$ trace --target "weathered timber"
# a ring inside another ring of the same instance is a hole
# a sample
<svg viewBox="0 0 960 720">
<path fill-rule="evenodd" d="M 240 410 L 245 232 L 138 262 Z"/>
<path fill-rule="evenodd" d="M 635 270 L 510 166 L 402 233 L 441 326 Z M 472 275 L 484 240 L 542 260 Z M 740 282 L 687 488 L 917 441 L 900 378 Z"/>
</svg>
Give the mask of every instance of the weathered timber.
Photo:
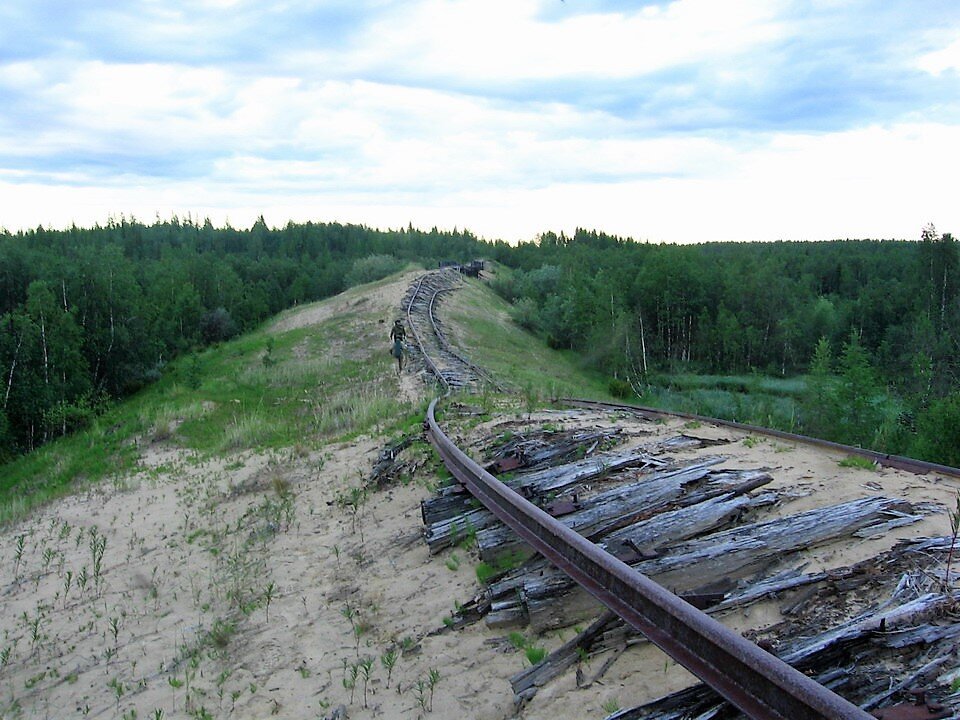
<svg viewBox="0 0 960 720">
<path fill-rule="evenodd" d="M 724 578 L 741 577 L 756 571 L 773 559 L 854 533 L 861 529 L 885 522 L 889 513 L 906 511 L 911 507 L 906 501 L 882 497 L 869 497 L 714 533 L 704 538 L 672 545 L 663 557 L 634 565 L 638 571 L 656 578 L 659 583 L 685 591 L 712 584 Z"/>
<path fill-rule="evenodd" d="M 724 444 L 730 442 L 726 440 L 710 440 L 693 436 L 685 433 L 664 440 L 659 442 L 657 446 L 661 451 L 666 450 L 677 451 L 675 450 L 693 449 Z"/>
<path fill-rule="evenodd" d="M 606 611 L 585 630 L 546 657 L 543 661 L 512 676 L 510 680 L 513 691 L 518 698 L 530 700 L 538 689 L 580 660 L 584 653 L 601 652 L 611 649 L 618 651 L 623 647 L 646 642 L 646 638 L 610 611 Z M 744 606 L 765 597 L 794 588 L 804 583 L 812 583 L 825 578 L 827 573 L 803 575 L 794 569 L 745 588 L 740 592 L 730 594 L 720 603 L 705 610 L 711 614 Z"/>
<path fill-rule="evenodd" d="M 721 602 L 714 608 L 715 613 L 745 606 L 762 599 L 802 587 L 817 584 L 829 578 L 830 574 L 826 572 L 808 573 L 803 573 L 796 569 L 789 569 L 767 578 L 752 582 L 742 582 L 741 586 L 727 594 Z"/>
<path fill-rule="evenodd" d="M 897 545 L 875 557 L 825 572 L 803 573 L 801 568 L 793 568 L 763 579 L 744 580 L 718 603 L 704 610 L 711 615 L 721 615 L 761 600 L 806 587 L 810 590 L 801 600 L 793 599 L 781 610 L 785 612 L 799 604 L 817 603 L 810 614 L 826 616 L 832 613 L 817 610 L 842 595 L 835 584 L 859 576 L 866 582 L 884 583 L 887 588 L 901 572 L 902 577 L 893 590 L 892 599 L 923 594 L 914 578 L 920 577 L 929 585 L 935 585 L 930 567 L 939 565 L 950 551 L 950 537 L 903 539 Z M 541 663 L 513 676 L 511 683 L 516 694 L 526 700 L 532 698 L 536 690 L 576 661 L 582 648 L 586 652 L 599 653 L 648 642 L 644 636 L 620 620 L 605 623 L 598 633 L 586 631 L 549 655 Z M 960 630 L 960 624 L 946 624 L 891 631 L 885 638 L 889 647 L 903 647 L 952 639 Z M 871 709 L 900 690 L 908 688 L 944 660 L 955 662 L 950 655 L 911 673 L 901 684 L 886 688 L 862 706 Z M 784 640 L 793 632 L 784 622 L 781 630 L 773 629 L 767 633 Z M 914 568 L 909 572 L 902 572 L 904 568 Z"/>
<path fill-rule="evenodd" d="M 414 435 L 406 435 L 398 442 L 383 449 L 380 453 L 372 469 L 369 482 L 374 483 L 379 487 L 383 487 L 395 479 L 404 468 L 404 463 L 397 463 L 397 458 L 403 450 L 410 446 L 414 439 Z"/>
<path fill-rule="evenodd" d="M 499 522 L 491 512 L 483 508 L 478 508 L 435 523 L 425 528 L 424 534 L 430 553 L 434 554 L 457 543 L 465 536 Z"/>
<path fill-rule="evenodd" d="M 935 678 L 948 663 L 955 663 L 955 658 L 951 655 L 945 655 L 935 658 L 910 674 L 905 678 L 876 694 L 859 705 L 865 710 L 871 710 L 899 693 L 917 687 L 923 687 L 930 679 Z"/>
<path fill-rule="evenodd" d="M 627 557 L 631 551 L 641 557 L 647 554 L 659 553 L 658 548 L 711 531 L 729 524 L 749 510 L 775 504 L 779 499 L 779 494 L 772 492 L 763 493 L 755 496 L 744 494 L 742 490 L 734 490 L 727 493 L 704 497 L 700 502 L 660 513 L 604 536 L 601 546 L 618 557 Z M 755 489 L 771 481 L 772 477 L 764 472 L 751 477 L 750 488 Z"/>
<path fill-rule="evenodd" d="M 595 540 L 610 553 L 628 563 L 658 555 L 656 548 L 705 533 L 730 524 L 749 511 L 775 504 L 780 496 L 775 493 L 765 493 L 753 496 L 731 491 L 725 494 L 698 493 L 701 502 L 672 510 L 666 510 L 667 502 L 645 504 L 642 500 L 620 504 L 606 503 L 558 519 L 584 536 Z M 514 557 L 529 555 L 530 549 L 512 535 L 501 532 L 497 525 L 477 534 L 477 539 L 481 557 L 491 563 L 506 553 Z M 771 477 L 764 473 L 753 476 L 753 485 L 757 487 L 771 481 Z M 494 542 L 500 543 L 493 547 L 489 546 Z"/>
<path fill-rule="evenodd" d="M 538 439 L 525 439 L 521 436 L 513 438 L 494 455 L 494 459 L 502 459 L 507 456 L 516 458 L 518 469 L 532 466 L 542 468 L 564 458 L 576 455 L 590 456 L 598 446 L 608 444 L 622 434 L 621 428 L 601 428 L 587 431 L 577 430 L 555 433 L 538 433 Z M 475 509 L 477 502 L 458 484 L 443 489 L 434 497 L 421 501 L 421 512 L 424 525 L 429 526 Z M 514 480 L 512 484 L 516 487 L 522 480 Z M 557 468 L 555 472 L 562 473 L 563 469 Z M 554 444 L 546 443 L 555 440 Z"/>
<path fill-rule="evenodd" d="M 505 483 L 521 494 L 529 498 L 533 498 L 562 490 L 572 485 L 593 480 L 610 473 L 632 467 L 660 467 L 666 464 L 664 460 L 653 457 L 648 448 L 634 448 L 619 452 L 603 453 L 558 467 L 545 469 L 524 474 Z"/>
<path fill-rule="evenodd" d="M 710 467 L 724 461 L 719 457 L 711 457 L 693 464 L 667 470 L 663 470 L 644 476 L 641 480 L 604 491 L 582 501 L 582 509 L 560 518 L 563 523 L 586 537 L 593 537 L 619 526 L 627 525 L 679 498 L 687 485 L 702 479 L 708 475 Z M 477 543 L 481 558 L 487 562 L 494 562 L 503 555 L 519 553 L 528 557 L 532 551 L 507 527 L 499 525 L 477 533 Z"/>
<path fill-rule="evenodd" d="M 514 693 L 519 696 L 526 693 L 527 700 L 533 695 L 528 692 L 529 689 L 542 686 L 562 673 L 580 659 L 582 653 L 589 651 L 595 639 L 609 628 L 623 621 L 611 611 L 606 611 L 585 630 L 546 657 L 543 661 L 512 676 L 510 680 Z"/>
<path fill-rule="evenodd" d="M 440 490 L 436 496 L 421 501 L 421 514 L 424 526 L 429 526 L 447 520 L 476 508 L 479 502 L 473 499 L 469 492 L 460 483 L 455 483 Z"/>
<path fill-rule="evenodd" d="M 857 500 L 770 521 L 741 526 L 711 534 L 703 538 L 672 545 L 661 557 L 632 564 L 637 570 L 679 594 L 698 590 L 729 586 L 739 578 L 752 574 L 796 551 L 851 534 L 874 523 L 886 521 L 887 510 L 906 511 L 911 507 L 903 501 L 880 497 Z M 558 570 L 549 569 L 536 576 L 526 574 L 518 584 L 515 578 L 509 578 L 525 603 L 531 627 L 538 631 L 568 625 L 596 612 L 597 604 Z"/>
<path fill-rule="evenodd" d="M 919 679 L 932 678 L 936 670 L 948 662 L 954 662 L 952 650 L 957 632 L 954 626 L 936 624 L 936 619 L 960 600 L 960 595 L 930 593 L 881 613 L 869 612 L 812 637 L 798 638 L 777 653 L 783 660 L 808 673 L 812 672 L 818 681 L 834 689 L 846 689 L 845 695 L 865 709 L 871 709 L 888 700 L 899 690 L 907 688 Z M 697 685 L 638 707 L 622 710 L 608 716 L 607 720 L 678 720 L 692 718 L 731 718 L 739 716 L 708 687 Z M 903 671 L 903 680 L 891 683 L 890 651 L 900 660 L 905 657 L 900 651 L 907 636 L 916 648 L 927 647 L 931 637 L 943 642 L 944 648 L 934 648 L 933 660 L 917 654 L 915 669 Z M 953 704 L 960 704 L 960 699 L 953 697 Z M 855 658 L 855 664 L 850 666 L 851 658 Z"/>
<path fill-rule="evenodd" d="M 551 576 L 561 583 L 567 583 L 566 576 L 558 573 L 543 559 L 537 558 L 527 562 L 523 567 L 490 584 L 485 593 L 488 606 L 495 607 L 499 614 L 488 617 L 487 622 L 492 626 L 501 623 L 511 625 L 526 621 L 524 586 L 529 577 Z M 720 518 L 731 519 L 730 508 L 737 506 L 744 510 L 769 504 L 773 494 L 766 493 L 756 497 L 742 496 L 730 492 L 729 497 L 718 498 L 703 507 L 687 507 L 684 513 L 673 513 L 656 516 L 664 519 L 659 524 L 661 532 L 678 540 L 682 540 L 697 534 L 701 528 Z M 594 606 L 589 601 L 582 607 L 588 611 Z"/>
<path fill-rule="evenodd" d="M 498 462 L 511 458 L 516 469 L 531 470 L 573 459 L 589 456 L 598 449 L 620 440 L 622 435 L 622 428 L 595 428 L 589 429 L 578 428 L 564 431 L 542 431 L 529 434 L 516 434 L 498 446 L 490 455 L 490 465 L 495 466 Z"/>
<path fill-rule="evenodd" d="M 792 665 L 803 667 L 808 666 L 814 657 L 822 657 L 826 651 L 836 649 L 868 636 L 875 640 L 902 639 L 903 636 L 892 632 L 900 628 L 916 626 L 954 606 L 960 598 L 960 594 L 927 593 L 905 603 L 884 611 L 871 611 L 811 638 L 804 638 L 782 645 L 778 654 L 785 661 Z"/>
<path fill-rule="evenodd" d="M 569 485 L 595 479 L 607 473 L 633 466 L 663 462 L 651 459 L 646 450 L 635 449 L 619 453 L 605 453 L 567 465 L 534 472 L 508 480 L 507 484 L 516 490 L 531 497 L 544 494 Z M 438 518 L 426 526 L 424 536 L 431 553 L 435 553 L 455 543 L 457 534 L 465 529 L 478 530 L 497 525 L 512 536 L 511 531 L 497 521 L 487 510 L 473 509 L 451 515 L 451 510 L 459 502 L 469 507 L 470 501 L 467 497 L 459 500 L 445 500 L 429 508 L 422 504 L 421 511 L 424 517 Z"/>
<path fill-rule="evenodd" d="M 808 585 L 813 585 L 828 579 L 830 575 L 825 572 L 805 574 L 793 569 L 753 583 L 746 583 L 741 587 L 723 596 L 721 601 L 703 610 L 709 614 L 720 616 L 732 610 L 739 609 L 764 599 L 776 596 L 784 592 Z M 631 646 L 648 642 L 645 636 L 621 622 L 608 628 L 604 635 L 595 642 L 594 648 L 597 653 L 624 644 Z"/>
</svg>

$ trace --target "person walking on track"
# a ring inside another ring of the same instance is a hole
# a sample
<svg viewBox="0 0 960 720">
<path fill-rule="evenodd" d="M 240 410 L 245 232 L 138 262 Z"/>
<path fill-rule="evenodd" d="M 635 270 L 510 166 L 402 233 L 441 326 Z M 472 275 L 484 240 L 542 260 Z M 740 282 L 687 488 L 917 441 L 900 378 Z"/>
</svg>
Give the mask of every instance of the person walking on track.
<svg viewBox="0 0 960 720">
<path fill-rule="evenodd" d="M 403 366 L 403 358 L 404 348 L 403 343 L 405 339 L 406 332 L 401 320 L 397 318 L 390 332 L 390 336 L 393 341 L 393 346 L 390 354 L 398 360 L 397 373 L 400 374 Z"/>
</svg>

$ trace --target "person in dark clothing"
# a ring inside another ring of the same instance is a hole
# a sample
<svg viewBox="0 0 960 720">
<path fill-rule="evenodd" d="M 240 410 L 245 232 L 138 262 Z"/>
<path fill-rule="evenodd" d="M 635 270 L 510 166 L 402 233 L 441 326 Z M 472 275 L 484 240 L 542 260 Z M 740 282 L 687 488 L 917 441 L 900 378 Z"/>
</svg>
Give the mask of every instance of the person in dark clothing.
<svg viewBox="0 0 960 720">
<path fill-rule="evenodd" d="M 390 336 L 393 341 L 393 347 L 390 353 L 397 359 L 398 365 L 398 374 L 402 371 L 403 361 L 403 351 L 404 353 L 403 342 L 405 339 L 406 332 L 400 319 L 397 319 L 394 324 L 390 332 Z"/>
</svg>

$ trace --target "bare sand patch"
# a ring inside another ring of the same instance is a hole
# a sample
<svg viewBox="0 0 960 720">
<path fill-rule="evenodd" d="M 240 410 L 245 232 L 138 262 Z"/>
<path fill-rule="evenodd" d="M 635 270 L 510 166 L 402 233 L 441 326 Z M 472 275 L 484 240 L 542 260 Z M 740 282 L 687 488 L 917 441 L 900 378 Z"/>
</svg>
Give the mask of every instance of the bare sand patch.
<svg viewBox="0 0 960 720">
<path fill-rule="evenodd" d="M 352 288 L 335 297 L 283 312 L 268 328 L 270 332 L 280 333 L 299 328 L 319 324 L 332 317 L 349 314 L 361 309 L 365 312 L 373 311 L 382 314 L 385 319 L 399 316 L 401 303 L 407 289 L 414 279 L 423 274 L 423 270 L 415 270 L 403 273 L 397 280 L 382 284 Z"/>
</svg>

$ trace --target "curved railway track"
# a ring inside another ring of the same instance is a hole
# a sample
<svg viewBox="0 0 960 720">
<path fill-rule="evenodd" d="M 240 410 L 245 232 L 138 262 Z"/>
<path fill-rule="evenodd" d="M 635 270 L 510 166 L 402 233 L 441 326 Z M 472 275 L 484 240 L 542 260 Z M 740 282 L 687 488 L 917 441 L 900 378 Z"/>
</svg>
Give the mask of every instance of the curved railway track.
<svg viewBox="0 0 960 720">
<path fill-rule="evenodd" d="M 604 551 L 506 487 L 453 444 L 436 422 L 434 399 L 426 415 L 430 438 L 450 472 L 483 504 L 530 545 L 573 578 L 590 593 L 750 717 L 759 720 L 799 720 L 826 718 L 833 720 L 868 720 L 871 716 L 716 621 Z"/>
<path fill-rule="evenodd" d="M 435 376 L 446 392 L 461 390 L 476 390 L 485 385 L 501 390 L 500 386 L 482 369 L 467 360 L 450 345 L 435 314 L 435 310 L 440 296 L 457 288 L 463 280 L 456 270 L 447 269 L 424 274 L 412 287 L 404 301 L 404 307 L 409 327 L 428 371 Z"/>
<path fill-rule="evenodd" d="M 746 715 L 757 720 L 802 720 L 820 718 L 835 720 L 866 720 L 873 717 L 694 607 L 598 547 L 511 490 L 460 450 L 442 431 L 434 414 L 439 397 L 431 402 L 426 421 L 429 437 L 452 474 L 504 524 L 613 611 L 714 689 Z M 427 279 L 442 273 L 433 273 L 420 279 L 407 304 L 408 320 L 425 362 L 447 390 L 475 387 L 489 378 L 450 348 L 433 316 L 437 296 L 454 288 L 453 279 Z M 891 456 L 789 433 L 705 417 L 636 406 L 568 399 L 566 404 L 700 420 L 868 457 L 880 464 L 921 473 L 935 471 L 960 477 L 960 469 Z M 436 341 L 424 342 L 432 335 Z"/>
<path fill-rule="evenodd" d="M 886 454 L 821 439 L 758 426 L 693 414 L 628 404 L 613 403 L 572 398 L 563 398 L 558 401 L 573 406 L 594 409 L 606 409 L 630 412 L 651 416 L 673 417 L 712 424 L 804 444 L 827 450 L 834 450 L 866 458 L 881 466 L 904 470 L 918 474 L 936 472 L 960 478 L 960 469 L 952 467 L 901 456 Z"/>
</svg>

